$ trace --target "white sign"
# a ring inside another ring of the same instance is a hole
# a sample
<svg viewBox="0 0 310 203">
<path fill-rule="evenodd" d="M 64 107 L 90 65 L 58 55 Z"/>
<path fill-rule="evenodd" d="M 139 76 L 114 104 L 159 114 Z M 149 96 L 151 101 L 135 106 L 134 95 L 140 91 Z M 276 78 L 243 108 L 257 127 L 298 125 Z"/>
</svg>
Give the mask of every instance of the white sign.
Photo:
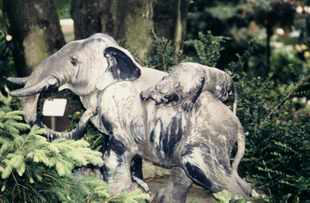
<svg viewBox="0 0 310 203">
<path fill-rule="evenodd" d="M 64 116 L 65 111 L 67 103 L 67 100 L 63 98 L 54 98 L 52 99 L 47 99 L 44 101 L 43 108 L 43 115 L 46 116 L 56 116 L 60 117 Z"/>
</svg>

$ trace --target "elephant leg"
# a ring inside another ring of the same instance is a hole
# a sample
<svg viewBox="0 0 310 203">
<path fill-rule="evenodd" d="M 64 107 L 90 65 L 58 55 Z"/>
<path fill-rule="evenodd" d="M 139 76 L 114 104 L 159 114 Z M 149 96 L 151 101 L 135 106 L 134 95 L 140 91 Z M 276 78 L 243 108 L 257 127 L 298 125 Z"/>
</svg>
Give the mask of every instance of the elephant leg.
<svg viewBox="0 0 310 203">
<path fill-rule="evenodd" d="M 105 181 L 110 185 L 109 190 L 110 188 L 111 193 L 116 194 L 120 192 L 127 191 L 131 191 L 138 188 L 138 186 L 142 188 L 145 192 L 149 192 L 148 185 L 143 181 L 142 166 L 142 158 L 139 156 L 134 154 L 127 151 L 124 144 L 113 137 L 109 137 L 107 136 L 104 142 L 101 150 L 103 154 L 104 166 L 101 167 L 100 171 L 104 181 Z"/>
<path fill-rule="evenodd" d="M 130 171 L 130 161 L 127 155 L 128 154 L 119 155 L 114 151 L 110 150 L 108 153 L 104 154 L 104 164 L 101 168 L 100 170 L 104 180 L 105 181 L 107 182 L 109 186 L 109 190 L 110 194 L 118 194 L 122 192 L 127 192 L 132 190 L 133 184 Z"/>
<path fill-rule="evenodd" d="M 143 169 L 142 171 L 143 164 L 142 166 L 143 162 L 142 157 L 138 155 L 134 156 L 131 162 L 131 169 L 130 167 L 131 174 L 133 181 L 134 181 L 146 192 L 150 192 L 150 190 L 147 184 L 147 183 L 144 182 L 143 177 Z"/>
<path fill-rule="evenodd" d="M 186 201 L 188 191 L 190 188 L 192 184 L 191 180 L 186 174 L 182 168 L 177 167 L 172 169 L 171 170 L 171 174 L 168 181 L 167 186 L 161 189 L 156 193 L 154 198 L 151 203 L 185 203 Z"/>
<path fill-rule="evenodd" d="M 118 157 L 113 154 L 115 152 L 111 151 L 106 155 L 104 157 L 104 166 L 100 169 L 103 179 L 110 185 L 110 189 L 114 194 L 124 191 L 132 191 L 133 189 L 137 189 L 137 185 L 138 186 L 145 191 L 143 192 L 149 192 L 150 190 L 147 184 L 143 181 L 142 174 L 142 169 L 136 167 L 142 167 L 142 160 L 138 160 L 136 159 L 132 160 L 126 153 L 123 157 L 118 156 Z M 132 164 L 136 164 L 134 169 Z"/>
<path fill-rule="evenodd" d="M 106 136 L 103 143 L 101 150 L 103 154 L 103 158 L 104 164 L 100 170 L 104 181 L 106 181 L 109 185 L 109 189 L 111 194 L 117 194 L 124 191 L 130 191 L 133 184 L 130 171 L 130 164 L 133 157 L 126 149 L 126 147 L 123 143 L 116 139 L 112 136 Z"/>
<path fill-rule="evenodd" d="M 183 168 L 187 176 L 195 183 L 206 189 L 210 190 L 212 192 L 219 192 L 221 189 L 218 180 L 220 177 L 215 170 L 217 167 L 216 163 L 213 161 L 212 156 L 209 152 L 210 152 L 210 148 L 194 147 L 190 145 L 186 147 L 188 150 L 182 155 L 180 160 Z"/>
</svg>

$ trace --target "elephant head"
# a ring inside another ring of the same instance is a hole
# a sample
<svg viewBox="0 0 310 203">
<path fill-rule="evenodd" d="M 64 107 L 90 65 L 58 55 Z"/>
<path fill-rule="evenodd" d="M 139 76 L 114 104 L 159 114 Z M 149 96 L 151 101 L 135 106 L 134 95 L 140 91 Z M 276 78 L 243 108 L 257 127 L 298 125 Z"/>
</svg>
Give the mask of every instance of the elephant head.
<svg viewBox="0 0 310 203">
<path fill-rule="evenodd" d="M 120 80 L 134 80 L 140 77 L 140 66 L 126 49 L 121 48 L 113 38 L 105 34 L 95 34 L 88 38 L 81 40 L 73 41 L 67 44 L 58 51 L 44 60 L 37 66 L 29 77 L 23 78 L 8 78 L 9 81 L 26 85 L 22 88 L 9 93 L 13 96 L 24 97 L 23 108 L 26 122 L 33 123 L 36 121 L 37 113 L 37 105 L 40 92 L 48 90 L 51 87 L 58 87 L 60 90 L 65 89 L 69 89 L 78 96 L 82 97 L 93 93 L 97 88 L 102 89 L 114 82 Z"/>
</svg>

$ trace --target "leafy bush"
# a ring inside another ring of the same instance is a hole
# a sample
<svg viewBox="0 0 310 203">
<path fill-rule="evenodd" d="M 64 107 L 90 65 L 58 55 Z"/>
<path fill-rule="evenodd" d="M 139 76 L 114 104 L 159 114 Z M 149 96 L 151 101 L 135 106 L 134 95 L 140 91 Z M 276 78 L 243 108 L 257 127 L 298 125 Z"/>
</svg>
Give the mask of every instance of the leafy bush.
<svg viewBox="0 0 310 203">
<path fill-rule="evenodd" d="M 174 49 L 172 41 L 169 40 L 163 37 L 159 38 L 157 37 L 154 42 L 153 45 L 152 54 L 151 52 L 150 56 L 147 61 L 147 65 L 150 67 L 151 67 L 155 68 L 159 70 L 168 71 L 171 66 L 176 64 L 175 63 L 174 58 L 175 58 L 174 53 Z"/>
<path fill-rule="evenodd" d="M 220 53 L 222 50 L 222 43 L 226 38 L 222 37 L 213 36 L 209 31 L 206 35 L 200 32 L 198 35 L 198 39 L 184 41 L 185 51 L 185 55 L 178 56 L 181 61 L 193 61 L 210 66 L 216 66 L 217 62 L 221 55 Z M 165 71 L 169 71 L 170 68 L 178 62 L 173 59 L 175 58 L 174 54 L 174 50 L 172 42 L 165 38 L 158 38 L 154 41 L 153 48 L 154 46 L 153 52 L 150 56 L 148 60 L 148 66 L 161 70 Z"/>
<path fill-rule="evenodd" d="M 240 171 L 250 179 L 256 189 L 268 195 L 271 202 L 303 202 L 310 199 L 309 195 L 309 163 L 305 160 L 308 160 L 310 134 L 309 129 L 309 110 L 307 110 L 307 102 L 299 102 L 298 97 L 309 97 L 309 93 L 308 89 L 310 81 L 309 73 L 307 73 L 307 62 L 301 60 L 297 57 L 297 53 L 288 46 L 283 46 L 274 50 L 272 58 L 272 65 L 267 77 L 257 77 L 258 74 L 247 69 L 253 67 L 252 59 L 259 59 L 255 54 L 255 46 L 249 48 L 244 55 L 239 57 L 239 61 L 235 63 L 231 63 L 230 69 L 234 70 L 237 83 L 239 97 L 238 108 L 238 115 L 247 134 L 247 144 L 245 157 L 242 161 Z"/>
<path fill-rule="evenodd" d="M 193 61 L 213 67 L 217 64 L 217 62 L 221 55 L 222 48 L 221 44 L 225 38 L 221 37 L 213 36 L 209 31 L 206 35 L 200 32 L 199 34 L 198 32 L 198 39 L 191 40 L 185 41 L 185 45 L 189 51 L 192 50 L 190 53 L 195 53 L 185 57 L 186 62 L 187 61 Z"/>
<path fill-rule="evenodd" d="M 310 199 L 309 193 L 310 183 L 309 173 L 310 165 L 306 160 L 309 160 L 309 147 L 310 133 L 309 112 L 303 112 L 297 113 L 294 101 L 289 95 L 293 96 L 292 89 L 297 90 L 298 88 L 288 86 L 280 85 L 268 79 L 264 80 L 260 78 L 250 78 L 245 75 L 239 77 L 238 87 L 240 96 L 238 115 L 247 133 L 247 150 L 246 155 L 241 165 L 241 172 L 248 176 L 255 185 L 257 189 L 263 191 L 274 201 L 288 201 L 303 202 Z"/>
<path fill-rule="evenodd" d="M 9 43 L 6 39 L 6 36 L 4 32 L 2 31 L 0 31 L 0 76 L 2 77 L 10 75 L 14 72 L 15 68 L 14 66 L 12 48 L 13 50 L 13 45 L 11 41 Z M 0 81 L 0 86 L 4 86 L 3 85 L 5 81 L 3 78 Z"/>
<path fill-rule="evenodd" d="M 272 60 L 272 64 L 271 68 L 272 70 L 269 75 L 271 76 L 273 80 L 282 83 L 287 84 L 298 81 L 298 80 L 301 75 L 305 75 L 309 73 L 310 73 L 309 68 L 309 64 L 308 64 L 303 61 L 298 57 L 296 52 L 293 48 L 293 46 L 284 46 L 284 45 L 280 48 L 274 49 L 271 60 Z"/>
<path fill-rule="evenodd" d="M 70 8 L 71 0 L 56 0 L 54 1 L 57 11 L 58 15 L 60 19 L 64 18 L 68 18 L 72 17 L 70 15 Z"/>
</svg>

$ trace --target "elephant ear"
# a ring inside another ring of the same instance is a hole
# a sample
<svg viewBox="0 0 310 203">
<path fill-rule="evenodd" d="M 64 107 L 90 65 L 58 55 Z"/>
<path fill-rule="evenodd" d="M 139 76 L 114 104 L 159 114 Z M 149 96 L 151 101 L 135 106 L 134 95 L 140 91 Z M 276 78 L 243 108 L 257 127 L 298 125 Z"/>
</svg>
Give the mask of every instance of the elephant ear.
<svg viewBox="0 0 310 203">
<path fill-rule="evenodd" d="M 124 50 L 121 50 L 121 48 L 111 47 L 109 47 L 105 49 L 104 54 L 108 61 L 108 70 L 111 71 L 113 78 L 117 80 L 135 80 L 140 77 L 141 73 L 139 66 L 135 61 L 128 51 Z"/>
</svg>

